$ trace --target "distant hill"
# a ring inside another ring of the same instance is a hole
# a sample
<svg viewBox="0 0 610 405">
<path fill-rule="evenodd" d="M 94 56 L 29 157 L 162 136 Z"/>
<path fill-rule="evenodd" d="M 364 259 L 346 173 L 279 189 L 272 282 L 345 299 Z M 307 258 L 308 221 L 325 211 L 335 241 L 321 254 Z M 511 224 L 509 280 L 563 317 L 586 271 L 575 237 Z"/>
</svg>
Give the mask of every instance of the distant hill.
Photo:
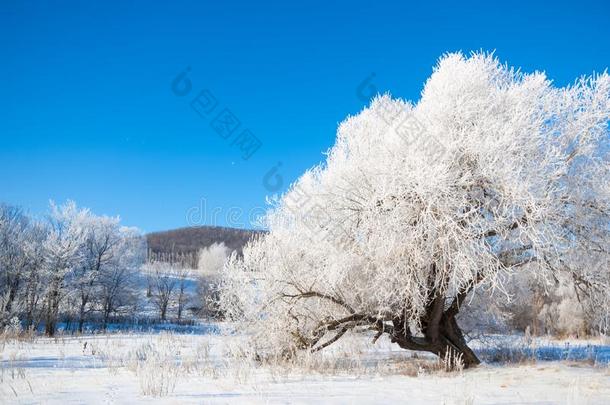
<svg viewBox="0 0 610 405">
<path fill-rule="evenodd" d="M 241 254 L 243 248 L 248 241 L 253 237 L 265 231 L 260 231 L 210 226 L 201 226 L 197 227 L 190 227 L 147 234 L 148 252 L 149 260 L 153 260 L 178 263 L 182 263 L 190 266 L 195 267 L 197 262 L 197 254 L 200 249 L 211 245 L 214 243 L 224 243 L 229 249 L 234 250 Z"/>
</svg>

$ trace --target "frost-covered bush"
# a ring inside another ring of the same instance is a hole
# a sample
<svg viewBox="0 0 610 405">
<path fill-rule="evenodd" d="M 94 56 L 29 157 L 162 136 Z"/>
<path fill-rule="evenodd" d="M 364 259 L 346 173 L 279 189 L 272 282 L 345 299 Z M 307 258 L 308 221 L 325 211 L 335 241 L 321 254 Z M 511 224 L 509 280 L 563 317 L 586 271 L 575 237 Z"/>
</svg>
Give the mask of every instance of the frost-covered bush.
<svg viewBox="0 0 610 405">
<path fill-rule="evenodd" d="M 245 248 L 243 261 L 233 257 L 226 267 L 221 306 L 240 329 L 248 333 L 260 355 L 290 356 L 297 350 L 319 351 L 342 337 L 349 330 L 371 330 L 378 337 L 387 333 L 401 348 L 433 352 L 443 358 L 459 354 L 467 368 L 479 361 L 468 347 L 456 317 L 472 294 L 506 292 L 511 273 L 530 272 L 542 279 L 551 279 L 557 274 L 566 273 L 583 280 L 581 286 L 607 293 L 607 267 L 583 265 L 581 258 L 587 254 L 595 264 L 608 262 L 610 202 L 608 144 L 608 122 L 610 115 L 610 77 L 606 74 L 579 80 L 572 86 L 557 89 L 542 73 L 525 74 L 503 65 L 490 55 L 444 55 L 427 82 L 417 105 L 381 95 L 359 114 L 343 122 L 325 163 L 308 171 L 285 194 L 267 216 L 269 232 Z"/>
<path fill-rule="evenodd" d="M 547 333 L 567 335 L 582 335 L 586 334 L 586 328 L 585 315 L 582 307 L 580 303 L 577 299 L 573 288 L 568 285 L 562 285 L 553 292 L 551 298 L 551 302 L 544 304 L 538 315 L 538 320 L 540 320 L 544 326 Z"/>
<path fill-rule="evenodd" d="M 220 283 L 221 271 L 231 254 L 231 250 L 223 243 L 213 243 L 213 244 L 199 251 L 197 275 L 198 281 L 198 292 L 200 309 L 199 314 L 205 317 L 219 318 L 221 315 L 218 305 L 218 284 Z"/>
<path fill-rule="evenodd" d="M 465 329 L 475 336 L 484 333 L 501 333 L 524 332 L 528 330 L 535 335 L 547 334 L 559 337 L 607 334 L 609 310 L 608 303 L 610 298 L 590 290 L 579 290 L 571 278 L 559 275 L 555 280 L 545 280 L 534 277 L 528 272 L 512 274 L 504 294 L 483 294 L 473 297 L 473 300 L 468 302 L 468 311 L 461 314 L 460 318 L 463 322 Z"/>
<path fill-rule="evenodd" d="M 2 335 L 4 335 L 4 337 L 17 337 L 21 335 L 23 331 L 23 329 L 20 321 L 18 317 L 13 317 L 4 328 L 3 332 L 2 330 Z"/>
</svg>

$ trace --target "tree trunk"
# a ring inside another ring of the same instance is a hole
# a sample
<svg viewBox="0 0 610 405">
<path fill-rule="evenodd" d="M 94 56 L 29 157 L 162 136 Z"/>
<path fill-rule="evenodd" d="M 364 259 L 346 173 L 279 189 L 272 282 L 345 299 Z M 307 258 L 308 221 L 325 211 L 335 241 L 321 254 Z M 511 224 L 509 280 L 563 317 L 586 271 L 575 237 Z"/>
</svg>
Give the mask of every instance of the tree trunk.
<svg viewBox="0 0 610 405">
<path fill-rule="evenodd" d="M 480 364 L 480 361 L 474 352 L 469 348 L 455 319 L 451 320 L 447 320 L 440 325 L 438 338 L 434 340 L 427 336 L 423 337 L 414 337 L 403 333 L 402 336 L 392 335 L 392 342 L 396 343 L 403 349 L 419 351 L 426 351 L 435 354 L 444 360 L 448 357 L 455 358 L 460 357 L 465 368 L 469 368 Z M 450 367 L 456 365 L 449 362 Z"/>
<path fill-rule="evenodd" d="M 461 355 L 465 368 L 478 365 L 480 361 L 476 355 L 467 344 L 460 328 L 454 316 L 451 317 L 445 318 L 444 317 L 441 332 L 450 345 L 446 345 Z M 440 357 L 444 358 L 447 353 Z"/>
<path fill-rule="evenodd" d="M 178 321 L 180 321 L 182 316 L 183 307 L 184 293 L 182 289 L 181 287 L 181 289 L 178 300 L 178 310 L 177 308 L 178 316 Z"/>
<path fill-rule="evenodd" d="M 103 324 L 102 328 L 105 332 L 106 331 L 109 319 L 110 314 L 112 311 L 112 302 L 111 302 L 107 300 L 104 304 Z"/>
<path fill-rule="evenodd" d="M 166 320 L 167 304 L 168 303 L 163 303 L 161 307 L 161 320 L 164 321 Z"/>
<path fill-rule="evenodd" d="M 55 323 L 53 320 L 47 319 L 47 321 L 45 323 L 45 334 L 50 337 L 53 337 L 55 333 Z"/>
<path fill-rule="evenodd" d="M 396 343 L 403 349 L 432 352 L 445 361 L 449 357 L 454 358 L 459 355 L 463 363 L 465 369 L 478 365 L 480 361 L 474 352 L 468 346 L 461 330 L 455 318 L 459 311 L 462 302 L 470 290 L 466 289 L 455 298 L 450 307 L 445 310 L 445 296 L 437 296 L 428 306 L 425 314 L 421 321 L 423 337 L 416 337 L 411 335 L 405 315 L 394 319 L 391 334 L 392 342 Z"/>
<path fill-rule="evenodd" d="M 88 295 L 81 295 L 81 301 L 79 311 L 78 330 L 79 334 L 83 332 L 83 328 L 85 317 L 85 312 L 86 306 L 88 302 Z"/>
<path fill-rule="evenodd" d="M 10 315 L 11 309 L 12 311 L 12 306 L 17 294 L 17 292 L 19 288 L 20 281 L 19 277 L 16 277 L 14 281 L 10 283 L 10 287 L 7 301 L 5 305 L 4 310 L 5 313 Z"/>
<path fill-rule="evenodd" d="M 59 282 L 55 279 L 52 284 L 51 290 L 48 296 L 47 308 L 45 320 L 45 331 L 46 335 L 51 337 L 55 335 L 56 330 L 56 326 L 59 309 L 59 301 L 60 297 L 59 286 Z"/>
<path fill-rule="evenodd" d="M 31 276 L 28 281 L 26 293 L 26 327 L 28 329 L 34 325 L 34 318 L 37 307 L 39 296 L 37 291 L 38 281 L 35 276 Z"/>
<path fill-rule="evenodd" d="M 47 306 L 46 314 L 45 319 L 45 334 L 50 337 L 54 336 L 56 329 L 56 324 L 57 318 L 53 302 L 50 301 Z"/>
</svg>

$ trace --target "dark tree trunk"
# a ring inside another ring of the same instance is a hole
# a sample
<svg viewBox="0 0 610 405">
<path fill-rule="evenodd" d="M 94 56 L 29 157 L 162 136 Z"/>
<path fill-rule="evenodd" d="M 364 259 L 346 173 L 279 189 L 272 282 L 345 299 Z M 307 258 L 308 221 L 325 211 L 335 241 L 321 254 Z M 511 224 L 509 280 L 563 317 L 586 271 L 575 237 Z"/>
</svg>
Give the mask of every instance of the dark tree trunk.
<svg viewBox="0 0 610 405">
<path fill-rule="evenodd" d="M 442 324 L 439 328 L 439 334 L 437 338 L 433 340 L 430 336 L 420 337 L 415 337 L 404 334 L 400 335 L 392 334 L 392 342 L 396 343 L 403 349 L 419 351 L 426 351 L 438 355 L 441 359 L 445 359 L 449 356 L 453 358 L 460 357 L 463 362 L 465 369 L 480 364 L 480 361 L 474 352 L 468 346 L 455 320 Z"/>
<path fill-rule="evenodd" d="M 166 320 L 167 304 L 168 303 L 163 303 L 161 307 L 161 320 L 164 321 Z"/>
<path fill-rule="evenodd" d="M 49 302 L 49 305 L 47 309 L 45 320 L 45 334 L 50 337 L 53 337 L 55 333 L 56 329 L 56 316 L 54 315 L 53 304 Z"/>
<path fill-rule="evenodd" d="M 308 348 L 313 352 L 321 350 L 337 341 L 350 329 L 356 326 L 363 326 L 367 325 L 378 332 L 374 339 L 374 343 L 383 333 L 389 334 L 392 343 L 397 343 L 402 349 L 417 351 L 425 351 L 438 355 L 441 359 L 446 360 L 449 367 L 458 366 L 458 359 L 466 369 L 480 364 L 480 360 L 468 345 L 463 333 L 458 324 L 456 318 L 466 298 L 477 283 L 481 282 L 482 276 L 478 275 L 460 288 L 446 308 L 447 298 L 444 294 L 447 290 L 447 282 L 439 287 L 435 281 L 436 273 L 436 265 L 431 265 L 429 301 L 418 322 L 421 333 L 416 336 L 410 331 L 410 324 L 409 307 L 404 307 L 400 313 L 381 316 L 362 313 L 357 313 L 355 309 L 340 298 L 315 291 L 307 291 L 293 297 L 306 298 L 312 297 L 328 300 L 342 307 L 351 314 L 344 317 L 321 322 L 320 327 L 314 331 L 313 338 L 300 337 L 303 348 Z M 329 331 L 333 331 L 334 336 L 330 338 L 325 337 Z M 323 338 L 327 341 L 321 344 Z"/>
<path fill-rule="evenodd" d="M 394 326 L 390 333 L 392 341 L 404 349 L 430 352 L 436 354 L 442 359 L 459 356 L 464 364 L 464 369 L 478 365 L 480 361 L 474 352 L 468 347 L 462 331 L 455 318 L 459 310 L 460 301 L 464 299 L 467 292 L 465 292 L 464 297 L 458 297 L 446 311 L 444 307 L 445 301 L 444 297 L 439 297 L 433 300 L 427 309 L 426 314 L 421 321 L 423 337 L 411 335 L 404 316 L 396 318 L 393 322 Z"/>
<path fill-rule="evenodd" d="M 37 291 L 38 285 L 38 280 L 36 276 L 33 275 L 29 277 L 26 292 L 26 327 L 28 329 L 34 325 L 34 318 L 37 307 L 39 296 Z"/>
<path fill-rule="evenodd" d="M 102 327 L 104 331 L 106 331 L 109 319 L 109 317 L 112 311 L 113 306 L 112 302 L 107 300 L 104 305 L 103 323 Z"/>
<path fill-rule="evenodd" d="M 82 333 L 84 324 L 86 308 L 88 301 L 88 294 L 86 295 L 82 295 L 81 293 L 81 301 L 79 310 L 78 331 L 80 333 Z"/>
<path fill-rule="evenodd" d="M 45 324 L 45 334 L 50 337 L 53 337 L 55 333 L 55 323 L 52 321 L 47 321 Z"/>
<path fill-rule="evenodd" d="M 468 367 L 480 364 L 480 361 L 476 355 L 467 344 L 462 332 L 454 316 L 450 317 L 444 318 L 442 322 L 442 332 L 444 337 L 451 345 L 452 350 L 456 350 L 462 357 L 465 367 Z"/>
<path fill-rule="evenodd" d="M 53 283 L 52 288 L 49 294 L 48 298 L 46 315 L 45 320 L 45 331 L 46 335 L 51 337 L 55 335 L 56 330 L 56 326 L 59 310 L 59 302 L 60 296 L 59 287 L 59 283 L 56 279 Z"/>
<path fill-rule="evenodd" d="M 16 297 L 20 282 L 20 278 L 16 277 L 14 281 L 10 283 L 10 287 L 7 301 L 4 310 L 4 312 L 8 314 L 11 312 L 13 303 Z"/>
<path fill-rule="evenodd" d="M 177 311 L 178 321 L 180 321 L 182 316 L 183 309 L 184 303 L 184 288 L 182 285 L 180 288 L 180 291 L 178 299 L 178 307 Z"/>
</svg>

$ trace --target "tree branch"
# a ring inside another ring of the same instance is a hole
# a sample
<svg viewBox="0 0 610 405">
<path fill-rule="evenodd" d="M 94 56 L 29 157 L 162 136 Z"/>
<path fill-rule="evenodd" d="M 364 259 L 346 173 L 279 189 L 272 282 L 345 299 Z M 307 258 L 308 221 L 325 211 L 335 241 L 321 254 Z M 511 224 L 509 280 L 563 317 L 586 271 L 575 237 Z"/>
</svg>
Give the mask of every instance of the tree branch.
<svg viewBox="0 0 610 405">
<path fill-rule="evenodd" d="M 349 312 L 354 315 L 356 311 L 348 304 L 341 300 L 335 297 L 325 294 L 314 291 L 308 291 L 297 294 L 283 294 L 283 297 L 288 298 L 298 299 L 305 298 L 310 298 L 315 297 L 325 299 L 345 308 Z"/>
</svg>

